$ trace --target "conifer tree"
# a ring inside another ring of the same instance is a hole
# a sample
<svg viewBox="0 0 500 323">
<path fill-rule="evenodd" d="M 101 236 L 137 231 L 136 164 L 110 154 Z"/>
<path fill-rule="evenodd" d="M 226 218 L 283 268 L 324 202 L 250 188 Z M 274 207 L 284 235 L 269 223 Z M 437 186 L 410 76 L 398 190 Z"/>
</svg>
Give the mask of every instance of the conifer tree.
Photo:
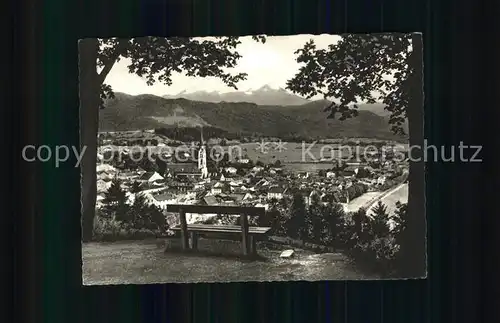
<svg viewBox="0 0 500 323">
<path fill-rule="evenodd" d="M 385 237 L 389 234 L 390 230 L 388 224 L 389 216 L 387 212 L 387 206 L 383 204 L 380 199 L 372 210 L 372 220 L 370 221 L 370 225 L 371 233 L 374 238 L 381 238 Z"/>
<path fill-rule="evenodd" d="M 306 216 L 306 223 L 307 237 L 311 242 L 316 243 L 321 243 L 326 225 L 325 220 L 326 213 L 326 209 L 321 205 L 319 197 L 316 193 L 311 198 L 311 203 L 307 211 Z"/>
<path fill-rule="evenodd" d="M 325 223 L 325 232 L 323 235 L 322 240 L 325 245 L 331 245 L 337 247 L 341 245 L 342 241 L 341 235 L 345 229 L 343 224 L 344 224 L 345 213 L 343 208 L 341 204 L 335 203 L 331 203 L 323 207 L 325 209 L 323 218 Z"/>
<path fill-rule="evenodd" d="M 131 188 L 131 193 L 137 193 L 143 190 L 141 188 L 140 186 L 140 183 L 138 181 L 134 181 Z"/>
<path fill-rule="evenodd" d="M 121 187 L 121 181 L 117 178 L 113 178 L 111 185 L 105 195 L 103 202 L 104 203 L 103 214 L 108 217 L 113 218 L 119 221 L 124 221 L 128 220 L 127 215 L 129 206 L 127 204 L 127 199 L 125 191 Z"/>
<path fill-rule="evenodd" d="M 141 194 L 135 194 L 134 202 L 131 207 L 130 210 L 130 216 L 133 223 L 134 228 L 138 229 L 143 228 L 146 226 L 146 220 L 145 216 L 147 212 L 147 202 L 145 197 Z"/>
<path fill-rule="evenodd" d="M 295 194 L 292 199 L 292 202 L 289 211 L 288 223 L 287 228 L 287 234 L 292 238 L 299 239 L 303 240 L 306 236 L 306 209 L 303 197 L 301 194 Z"/>
</svg>

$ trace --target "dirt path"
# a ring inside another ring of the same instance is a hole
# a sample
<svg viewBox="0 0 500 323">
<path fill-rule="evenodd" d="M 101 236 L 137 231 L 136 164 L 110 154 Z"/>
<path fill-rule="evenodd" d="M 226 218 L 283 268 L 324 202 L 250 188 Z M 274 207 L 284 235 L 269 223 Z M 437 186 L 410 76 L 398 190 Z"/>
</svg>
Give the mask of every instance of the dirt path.
<svg viewBox="0 0 500 323">
<path fill-rule="evenodd" d="M 297 253 L 293 259 L 282 259 L 278 256 L 285 247 L 280 250 L 272 250 L 259 245 L 259 253 L 267 258 L 267 261 L 246 261 L 202 255 L 183 255 L 164 252 L 164 240 L 151 241 L 120 242 L 112 243 L 88 243 L 83 245 L 83 280 L 85 285 L 165 283 L 178 283 L 244 281 L 323 280 L 375 279 L 359 273 L 346 259 L 343 255 L 334 253 L 318 254 L 293 248 Z M 200 239 L 200 246 L 210 241 Z M 235 242 L 234 249 L 239 251 L 239 244 Z"/>
</svg>

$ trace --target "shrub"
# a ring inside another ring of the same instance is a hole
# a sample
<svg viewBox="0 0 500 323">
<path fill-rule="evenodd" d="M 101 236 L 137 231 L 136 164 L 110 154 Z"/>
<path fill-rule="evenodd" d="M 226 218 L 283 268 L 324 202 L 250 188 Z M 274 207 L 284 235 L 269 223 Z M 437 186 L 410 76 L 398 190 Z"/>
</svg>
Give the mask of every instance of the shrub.
<svg viewBox="0 0 500 323">
<path fill-rule="evenodd" d="M 377 237 L 370 241 L 356 243 L 354 247 L 347 252 L 350 257 L 362 268 L 371 271 L 384 274 L 384 276 L 393 274 L 395 269 L 395 260 L 399 248 L 394 237 L 390 235 L 386 237 Z"/>
<path fill-rule="evenodd" d="M 148 238 L 153 238 L 165 236 L 166 232 L 158 230 L 153 230 L 145 228 L 135 228 L 129 224 L 124 222 L 112 219 L 100 217 L 96 217 L 94 224 L 94 233 L 93 238 L 97 241 L 107 241 L 130 240 L 138 240 Z"/>
<path fill-rule="evenodd" d="M 397 224 L 396 230 L 391 232 L 387 223 L 389 216 L 386 211 L 386 206 L 379 202 L 374 209 L 372 214 L 372 218 L 367 217 L 365 211 L 361 209 L 352 215 L 352 224 L 349 225 L 350 229 L 350 234 L 346 234 L 345 239 L 347 247 L 347 254 L 361 267 L 370 271 L 381 273 L 385 276 L 397 273 L 400 242 L 398 238 L 401 233 L 400 229 L 405 228 L 401 223 Z M 403 218 L 396 214 L 394 218 L 401 220 Z M 403 207 L 398 209 L 402 213 Z"/>
<path fill-rule="evenodd" d="M 300 194 L 294 194 L 291 205 L 289 208 L 289 214 L 286 225 L 287 235 L 295 239 L 300 239 L 302 240 L 307 237 L 306 218 L 306 208 L 303 196 Z"/>
<path fill-rule="evenodd" d="M 148 237 L 164 236 L 167 232 L 169 228 L 165 214 L 157 207 L 153 205 L 149 205 L 144 197 L 140 194 L 136 194 L 133 205 L 127 205 L 125 192 L 121 188 L 121 184 L 119 180 L 115 179 L 105 196 L 103 208 L 99 210 L 94 227 L 94 239 L 107 241 L 125 239 L 142 239 Z"/>
</svg>

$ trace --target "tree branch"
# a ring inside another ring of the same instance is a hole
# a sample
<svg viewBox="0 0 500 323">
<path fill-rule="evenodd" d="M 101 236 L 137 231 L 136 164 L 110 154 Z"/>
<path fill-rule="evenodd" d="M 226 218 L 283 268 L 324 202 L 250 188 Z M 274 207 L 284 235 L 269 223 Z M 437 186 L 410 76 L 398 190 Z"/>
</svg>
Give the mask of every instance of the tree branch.
<svg viewBox="0 0 500 323">
<path fill-rule="evenodd" d="M 111 70 L 114 64 L 117 60 L 119 56 L 123 53 L 125 48 L 126 48 L 127 40 L 120 40 L 112 54 L 107 60 L 104 65 L 103 69 L 99 74 L 99 78 L 100 84 L 103 84 L 107 76 Z"/>
</svg>

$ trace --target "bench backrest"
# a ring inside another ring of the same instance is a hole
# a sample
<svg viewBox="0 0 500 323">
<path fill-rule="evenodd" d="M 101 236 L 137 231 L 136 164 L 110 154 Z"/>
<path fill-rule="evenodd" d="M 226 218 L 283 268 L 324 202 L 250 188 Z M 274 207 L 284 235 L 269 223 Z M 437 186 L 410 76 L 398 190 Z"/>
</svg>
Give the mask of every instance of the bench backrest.
<svg viewBox="0 0 500 323">
<path fill-rule="evenodd" d="M 265 207 L 254 207 L 232 206 L 225 206 L 203 205 L 192 205 L 172 204 L 168 204 L 167 207 L 167 212 L 178 213 L 182 211 L 186 213 L 205 214 L 215 214 L 236 215 L 259 216 L 265 215 Z"/>
</svg>

